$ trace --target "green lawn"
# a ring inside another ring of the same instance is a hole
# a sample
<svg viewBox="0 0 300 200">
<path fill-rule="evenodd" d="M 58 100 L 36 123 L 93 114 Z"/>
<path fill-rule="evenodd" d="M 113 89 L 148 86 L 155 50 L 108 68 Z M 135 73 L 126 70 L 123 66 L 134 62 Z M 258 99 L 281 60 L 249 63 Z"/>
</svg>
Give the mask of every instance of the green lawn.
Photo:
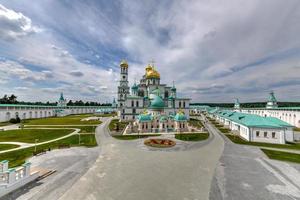
<svg viewBox="0 0 300 200">
<path fill-rule="evenodd" d="M 300 128 L 296 127 L 295 126 L 294 131 L 296 131 L 300 132 Z"/>
<path fill-rule="evenodd" d="M 25 126 L 25 129 L 30 128 L 72 128 L 70 129 L 75 128 L 81 129 L 80 132 L 81 133 L 95 133 L 95 130 L 97 126 L 54 126 L 56 127 L 52 126 L 46 126 L 48 125 L 42 126 L 34 126 L 28 125 L 30 126 Z"/>
<path fill-rule="evenodd" d="M 81 145 L 79 145 L 79 137 L 78 135 L 74 135 L 67 138 L 46 144 L 40 145 L 37 146 L 37 151 L 48 150 L 49 148 L 54 149 L 58 148 L 59 145 L 70 145 L 71 147 L 76 146 L 81 146 L 92 147 L 97 146 L 97 143 L 94 134 L 84 134 L 86 135 L 81 135 Z M 0 154 L 0 160 L 6 160 L 10 161 L 9 163 L 9 167 L 15 167 L 20 165 L 24 163 L 26 159 L 32 156 L 34 151 L 34 147 L 30 147 L 30 148 L 23 149 L 9 152 Z"/>
<path fill-rule="evenodd" d="M 207 139 L 209 136 L 209 134 L 207 133 L 194 133 L 190 134 L 176 134 L 175 137 L 176 139 L 186 141 L 199 141 Z"/>
<path fill-rule="evenodd" d="M 223 133 L 230 133 L 230 129 L 226 128 L 216 127 Z"/>
<path fill-rule="evenodd" d="M 115 131 L 119 132 L 117 131 L 122 131 L 128 124 L 128 122 L 119 122 L 119 119 L 112 119 L 109 125 L 109 130 L 111 131 Z M 115 130 L 115 129 L 118 125 L 119 126 L 119 130 Z"/>
<path fill-rule="evenodd" d="M 249 145 L 256 146 L 267 147 L 274 148 L 291 149 L 296 150 L 300 150 L 300 143 L 296 143 L 280 144 L 263 143 L 259 142 L 251 142 L 244 140 L 238 136 L 231 135 L 229 134 L 225 134 L 231 141 L 237 144 Z"/>
<path fill-rule="evenodd" d="M 110 113 L 108 114 L 95 114 L 95 116 L 104 117 L 113 117 L 117 115 L 117 113 Z"/>
<path fill-rule="evenodd" d="M 0 133 L 0 142 L 15 142 L 34 143 L 36 139 L 40 140 L 37 142 L 42 142 L 61 137 L 66 135 L 69 134 L 75 130 L 69 129 L 20 129 L 16 130 L 12 130 L 4 131 Z"/>
<path fill-rule="evenodd" d="M 132 140 L 141 138 L 145 138 L 153 136 L 160 136 L 160 134 L 156 134 L 154 135 L 118 135 L 112 136 L 115 138 L 121 140 Z"/>
<path fill-rule="evenodd" d="M 0 128 L 2 126 L 11 125 L 13 123 L 7 122 L 0 122 Z"/>
<path fill-rule="evenodd" d="M 203 126 L 202 122 L 200 120 L 192 118 L 190 118 L 189 122 L 188 120 L 189 125 L 193 126 L 197 128 L 202 128 Z"/>
<path fill-rule="evenodd" d="M 282 161 L 286 161 L 291 162 L 300 163 L 300 156 L 299 154 L 286 152 L 272 150 L 266 149 L 261 149 L 268 157 L 268 158 Z"/>
<path fill-rule="evenodd" d="M 7 150 L 19 147 L 19 145 L 11 144 L 0 144 L 0 151 L 1 151 Z"/>
<path fill-rule="evenodd" d="M 93 115 L 68 115 L 70 116 L 62 117 L 56 117 L 37 119 L 23 120 L 24 125 L 70 125 L 79 124 L 77 125 L 86 124 L 101 124 L 101 121 L 97 120 L 83 121 L 80 120 L 82 119 L 91 116 L 95 116 Z"/>
</svg>

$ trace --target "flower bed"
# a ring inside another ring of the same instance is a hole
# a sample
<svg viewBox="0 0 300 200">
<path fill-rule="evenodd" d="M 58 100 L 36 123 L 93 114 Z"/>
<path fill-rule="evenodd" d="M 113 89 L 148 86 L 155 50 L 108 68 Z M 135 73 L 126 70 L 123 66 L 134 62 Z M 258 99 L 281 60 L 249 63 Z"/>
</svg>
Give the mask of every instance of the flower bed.
<svg viewBox="0 0 300 200">
<path fill-rule="evenodd" d="M 144 144 L 148 146 L 159 148 L 165 148 L 172 147 L 176 145 L 176 142 L 169 139 L 148 139 L 144 141 Z"/>
</svg>

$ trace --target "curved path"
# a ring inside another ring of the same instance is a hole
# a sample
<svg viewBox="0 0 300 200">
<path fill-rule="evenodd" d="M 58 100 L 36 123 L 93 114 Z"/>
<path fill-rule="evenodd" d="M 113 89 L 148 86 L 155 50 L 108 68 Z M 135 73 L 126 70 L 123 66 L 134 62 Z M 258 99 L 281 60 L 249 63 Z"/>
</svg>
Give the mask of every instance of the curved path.
<svg viewBox="0 0 300 200">
<path fill-rule="evenodd" d="M 16 144 L 21 146 L 16 148 L 0 151 L 0 154 L 8 152 L 22 149 L 35 146 L 36 145 L 40 145 L 50 143 L 59 140 L 69 137 L 73 135 L 78 135 L 80 130 L 81 129 L 73 128 L 37 128 L 40 129 L 73 129 L 75 130 L 71 133 L 61 137 L 50 140 L 44 142 L 36 143 L 30 143 L 14 142 L 0 142 L 0 144 Z M 31 128 L 29 129 L 33 129 L 35 128 Z"/>
<path fill-rule="evenodd" d="M 110 120 L 106 120 L 96 134 L 99 141 L 102 153 L 97 159 L 95 163 L 60 199 L 90 199 L 139 200 L 168 199 L 172 200 L 177 199 L 208 199 L 209 195 L 211 182 L 219 159 L 223 151 L 224 145 L 223 139 L 217 134 L 213 132 L 210 138 L 207 142 L 196 142 L 199 144 L 198 148 L 182 151 L 178 150 L 172 151 L 151 151 L 140 148 L 141 140 L 127 141 L 116 140 L 109 135 L 107 128 Z"/>
</svg>

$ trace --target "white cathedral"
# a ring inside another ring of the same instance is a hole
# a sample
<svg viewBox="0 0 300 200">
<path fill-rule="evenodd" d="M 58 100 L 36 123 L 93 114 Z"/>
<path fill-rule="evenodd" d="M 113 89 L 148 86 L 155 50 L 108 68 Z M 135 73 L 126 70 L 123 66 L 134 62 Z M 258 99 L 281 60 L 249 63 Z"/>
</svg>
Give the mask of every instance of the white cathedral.
<svg viewBox="0 0 300 200">
<path fill-rule="evenodd" d="M 172 87 L 160 83 L 160 75 L 156 69 L 155 69 L 153 64 L 149 64 L 145 69 L 145 73 L 142 78 L 138 84 L 134 83 L 131 89 L 131 94 L 128 84 L 128 64 L 124 59 L 120 64 L 120 82 L 118 88 L 118 115 L 121 121 L 127 121 L 134 120 L 138 119 L 141 114 L 149 113 L 153 116 L 174 116 L 179 113 L 187 120 L 189 119 L 189 110 L 190 98 L 181 98 L 177 97 L 176 89 L 173 83 Z"/>
</svg>

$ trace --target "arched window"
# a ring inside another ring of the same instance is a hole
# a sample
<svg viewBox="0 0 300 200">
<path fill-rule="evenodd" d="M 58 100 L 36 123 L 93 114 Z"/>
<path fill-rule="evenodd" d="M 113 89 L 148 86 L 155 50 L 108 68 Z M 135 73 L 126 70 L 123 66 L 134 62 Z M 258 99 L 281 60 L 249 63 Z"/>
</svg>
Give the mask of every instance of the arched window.
<svg viewBox="0 0 300 200">
<path fill-rule="evenodd" d="M 167 91 L 165 91 L 165 98 L 168 98 L 169 96 L 169 92 Z"/>
</svg>

